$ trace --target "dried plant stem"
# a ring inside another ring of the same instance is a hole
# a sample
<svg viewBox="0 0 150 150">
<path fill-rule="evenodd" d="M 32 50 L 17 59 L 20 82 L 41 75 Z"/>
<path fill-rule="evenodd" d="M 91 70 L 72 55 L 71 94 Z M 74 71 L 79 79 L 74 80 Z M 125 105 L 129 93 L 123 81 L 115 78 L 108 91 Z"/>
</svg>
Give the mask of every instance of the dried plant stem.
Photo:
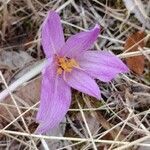
<svg viewBox="0 0 150 150">
<path fill-rule="evenodd" d="M 72 2 L 74 0 L 69 0 L 67 1 L 62 5 L 60 7 L 56 9 L 56 12 L 60 12 L 62 10 Z"/>
<path fill-rule="evenodd" d="M 13 124 L 13 123 L 24 115 L 35 107 L 39 104 L 39 102 L 35 104 L 22 113 L 12 121 L 2 129 L 3 130 L 7 129 L 9 126 Z M 0 132 L 1 134 L 1 131 Z"/>
<path fill-rule="evenodd" d="M 17 80 L 9 86 L 8 85 L 8 89 L 6 89 L 0 93 L 0 102 L 4 100 L 3 99 L 7 97 L 9 93 L 10 92 L 8 91 L 13 92 L 17 87 L 21 86 L 21 85 L 29 80 L 39 74 L 44 66 L 45 66 L 46 62 L 47 61 L 44 61 L 30 71 Z M 9 91 L 8 90 L 9 88 Z"/>
<path fill-rule="evenodd" d="M 1 82 L 6 88 L 0 92 L 0 106 L 1 112 L 0 117 L 2 117 L 0 127 L 0 137 L 6 137 L 0 144 L 0 149 L 10 149 L 15 147 L 17 149 L 42 149 L 46 150 L 53 149 L 57 149 L 61 150 L 66 149 L 70 150 L 73 149 L 108 149 L 119 150 L 141 149 L 150 149 L 150 124 L 149 117 L 150 113 L 149 102 L 149 74 L 150 50 L 149 46 L 150 34 L 150 29 L 144 24 L 149 22 L 149 20 L 143 22 L 134 18 L 138 17 L 134 11 L 138 11 L 141 6 L 134 6 L 133 10 L 124 6 L 124 1 L 142 1 L 144 7 L 143 9 L 148 17 L 150 0 L 146 1 L 138 0 L 132 0 L 116 1 L 109 3 L 109 1 L 91 0 L 78 1 L 72 0 L 53 0 L 49 1 L 37 0 L 0 0 L 1 21 L 0 32 L 0 51 L 24 51 L 32 56 L 37 65 L 32 66 L 30 71 L 25 73 L 14 80 L 11 80 L 13 75 L 9 70 L 16 73 L 21 70 L 21 72 L 26 70 L 26 64 L 20 68 L 20 67 L 12 71 L 11 67 L 8 67 L 11 62 L 2 67 L 3 75 L 0 71 Z M 65 33 L 66 39 L 71 35 L 80 31 L 85 31 L 97 23 L 101 26 L 101 31 L 95 44 L 95 49 L 99 50 L 103 49 L 118 54 L 117 57 L 124 59 L 141 55 L 146 59 L 146 63 L 143 76 L 137 76 L 132 73 L 124 74 L 115 80 L 107 84 L 99 82 L 100 89 L 104 99 L 103 103 L 96 103 L 91 101 L 92 98 L 84 95 L 82 97 L 84 101 L 82 104 L 79 97 L 74 91 L 73 98 L 78 99 L 78 102 L 74 101 L 72 106 L 69 110 L 67 123 L 65 122 L 67 128 L 61 137 L 56 134 L 52 134 L 56 136 L 44 135 L 38 135 L 29 132 L 35 130 L 34 121 L 35 114 L 38 110 L 37 106 L 41 102 L 38 101 L 39 93 L 30 93 L 30 85 L 36 84 L 34 79 L 38 76 L 40 78 L 40 74 L 47 61 L 41 59 L 42 54 L 41 51 L 41 29 L 39 29 L 44 18 L 49 10 L 54 10 L 61 15 L 61 19 Z M 145 32 L 145 37 L 128 49 L 124 52 L 124 45 L 127 37 L 132 33 L 137 32 L 137 30 Z M 148 43 L 143 47 L 138 47 L 137 51 L 131 51 L 132 48 L 139 45 L 143 41 Z M 5 56 L 4 60 L 10 60 L 9 56 Z M 94 117 L 95 125 L 90 122 L 94 120 L 90 117 Z M 1 55 L 0 61 L 3 65 L 3 58 Z M 7 117 L 3 108 L 4 108 L 10 117 Z M 9 80 L 9 84 L 5 83 Z M 37 96 L 35 100 L 33 96 Z M 130 15 L 131 11 L 134 14 Z M 79 121 L 81 117 L 82 122 Z M 52 141 L 56 143 L 54 145 Z M 41 61 L 37 64 L 40 59 Z M 133 8 L 131 5 L 129 7 Z M 26 92 L 26 87 L 28 92 Z M 80 105 L 83 104 L 87 106 Z M 3 125 L 3 120 L 5 120 Z"/>
<path fill-rule="evenodd" d="M 90 130 L 88 125 L 84 114 L 80 104 L 78 100 L 77 101 L 80 111 L 82 117 L 84 122 L 89 135 L 93 145 L 94 150 L 97 150 L 96 144 L 95 143 Z"/>
<path fill-rule="evenodd" d="M 138 144 L 150 138 L 149 134 L 148 136 L 144 136 L 144 137 L 129 143 L 130 144 L 127 144 L 123 146 L 121 146 L 113 150 L 125 150 L 125 149 L 130 147 L 138 143 Z M 149 145 L 149 147 L 150 147 L 150 146 Z"/>
<path fill-rule="evenodd" d="M 10 85 L 8 87 L 10 92 L 12 92 L 16 90 L 16 88 L 17 88 L 22 85 L 22 84 L 26 82 L 34 77 L 39 74 L 44 67 L 46 63 L 46 61 L 42 61 L 42 62 L 30 71 L 20 78 Z M 142 51 L 144 52 L 139 51 L 135 52 L 131 52 L 125 53 L 118 55 L 118 57 L 123 58 L 131 57 L 136 56 L 143 55 L 143 53 L 146 54 L 150 54 L 150 50 L 149 49 L 147 50 Z M 4 100 L 2 99 L 5 99 L 9 94 L 8 90 L 6 89 L 0 93 L 0 102 Z"/>
<path fill-rule="evenodd" d="M 97 120 L 99 120 L 100 123 L 104 129 L 108 130 L 112 128 L 111 124 L 102 116 L 100 112 L 92 111 L 91 114 L 94 118 L 95 116 Z M 84 101 L 89 108 L 94 107 L 94 105 L 90 102 L 88 98 L 87 99 L 86 96 Z M 113 129 L 111 132 L 110 130 L 110 135 L 111 135 L 114 140 L 117 135 L 117 131 L 116 133 Z"/>
<path fill-rule="evenodd" d="M 7 130 L 0 130 L 0 132 L 10 134 L 24 136 L 28 137 L 30 136 L 36 138 L 42 139 L 42 138 L 46 139 L 57 140 L 62 140 L 75 141 L 90 142 L 92 142 L 90 138 L 81 138 L 65 137 L 50 136 L 42 135 L 30 134 L 26 133 L 13 131 Z M 118 144 L 122 144 L 126 146 L 130 144 L 131 143 L 133 144 L 131 145 L 143 146 L 150 147 L 150 144 L 140 143 L 141 142 L 142 142 L 150 138 L 149 134 L 148 136 L 146 136 L 135 141 L 131 142 L 114 141 L 112 140 L 102 140 L 94 139 L 93 138 L 94 142 L 100 143 L 113 144 L 111 143 Z"/>
<path fill-rule="evenodd" d="M 150 49 L 146 50 L 145 50 L 141 52 L 141 51 L 132 52 L 124 53 L 118 55 L 119 58 L 126 58 L 130 57 L 143 55 L 143 53 L 148 55 L 149 53 L 150 55 Z"/>
<path fill-rule="evenodd" d="M 116 136 L 114 140 L 115 141 L 120 137 L 121 133 L 123 130 L 125 126 L 129 120 L 132 114 L 132 112 L 130 112 L 127 118 L 123 124 L 119 132 Z M 108 150 L 111 150 L 113 148 L 114 144 L 112 144 L 109 148 Z"/>
<path fill-rule="evenodd" d="M 19 108 L 17 103 L 14 98 L 12 94 L 9 90 L 6 82 L 0 70 L 0 76 L 2 79 L 2 80 L 5 85 L 7 89 L 9 94 L 10 94 L 12 100 L 15 105 L 18 112 L 20 116 L 25 128 L 28 133 L 30 133 L 28 128 L 26 124 L 24 119 L 21 114 L 21 110 Z M 32 138 L 30 138 L 34 146 L 35 150 L 38 150 L 34 141 Z"/>
</svg>

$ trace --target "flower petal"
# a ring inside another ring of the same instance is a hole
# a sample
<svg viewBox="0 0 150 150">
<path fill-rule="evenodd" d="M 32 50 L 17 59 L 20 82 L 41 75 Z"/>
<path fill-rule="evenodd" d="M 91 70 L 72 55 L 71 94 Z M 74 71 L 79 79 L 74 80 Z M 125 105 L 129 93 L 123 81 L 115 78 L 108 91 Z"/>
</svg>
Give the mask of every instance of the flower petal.
<svg viewBox="0 0 150 150">
<path fill-rule="evenodd" d="M 97 25 L 92 29 L 90 30 L 85 32 L 81 32 L 77 34 L 72 36 L 67 40 L 65 45 L 62 48 L 60 52 L 60 55 L 70 57 L 70 58 L 75 57 L 81 55 L 81 53 L 88 49 L 95 41 L 97 39 L 100 29 L 98 25 Z"/>
<path fill-rule="evenodd" d="M 95 79 L 93 79 L 88 75 L 84 72 L 80 70 L 76 69 L 75 69 L 73 70 L 71 71 L 73 72 L 67 73 L 65 74 L 64 79 L 68 84 L 70 86 L 73 88 L 78 90 L 89 95 L 97 98 L 98 99 L 99 99 L 101 95 L 100 94 L 100 90 L 98 86 L 94 80 Z"/>
<path fill-rule="evenodd" d="M 100 52 L 96 51 L 86 51 L 82 57 L 79 61 L 80 67 L 91 76 L 105 82 L 107 82 L 114 78 L 119 73 L 124 73 L 129 71 L 129 70 L 125 64 L 117 57 L 113 54 L 109 52 L 103 51 Z"/>
<path fill-rule="evenodd" d="M 42 25 L 41 38 L 42 45 L 46 56 L 47 58 L 52 56 L 52 54 L 54 54 L 60 49 L 61 49 L 65 42 L 64 38 L 63 31 L 61 24 L 59 15 L 55 12 L 54 11 L 50 11 L 47 16 Z"/>
<path fill-rule="evenodd" d="M 52 129 L 58 125 L 62 121 L 68 110 L 70 106 L 71 100 L 71 90 L 70 88 L 64 81 L 61 76 L 56 76 L 56 69 L 54 65 L 47 67 L 43 73 L 42 87 L 41 94 L 41 98 L 39 110 L 37 116 L 37 122 L 39 122 L 39 126 L 36 132 L 41 134 L 44 133 L 49 130 Z"/>
</svg>

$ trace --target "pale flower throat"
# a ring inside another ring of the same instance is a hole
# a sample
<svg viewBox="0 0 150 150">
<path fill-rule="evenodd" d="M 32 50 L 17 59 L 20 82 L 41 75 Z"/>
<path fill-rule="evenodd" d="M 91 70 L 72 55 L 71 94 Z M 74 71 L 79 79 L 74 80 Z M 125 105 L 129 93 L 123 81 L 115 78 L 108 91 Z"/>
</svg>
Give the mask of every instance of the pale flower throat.
<svg viewBox="0 0 150 150">
<path fill-rule="evenodd" d="M 63 71 L 67 72 L 71 72 L 74 67 L 78 67 L 79 66 L 75 59 L 71 58 L 72 59 L 65 57 L 57 57 L 59 56 L 56 57 L 57 61 L 57 66 L 58 64 L 57 73 L 58 75 L 62 74 Z"/>
</svg>

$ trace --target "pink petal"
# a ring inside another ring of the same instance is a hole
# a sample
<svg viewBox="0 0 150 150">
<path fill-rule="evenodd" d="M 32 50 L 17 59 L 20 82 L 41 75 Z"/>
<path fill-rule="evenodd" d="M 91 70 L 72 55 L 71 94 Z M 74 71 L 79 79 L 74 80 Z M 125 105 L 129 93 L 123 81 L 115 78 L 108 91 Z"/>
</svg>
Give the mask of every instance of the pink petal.
<svg viewBox="0 0 150 150">
<path fill-rule="evenodd" d="M 42 38 L 41 40 L 44 51 L 47 58 L 52 56 L 53 54 L 57 53 L 58 50 L 61 49 L 65 42 L 64 39 L 63 30 L 61 24 L 59 15 L 55 12 L 54 11 L 50 11 L 47 16 L 42 25 L 42 29 L 41 38 Z"/>
<path fill-rule="evenodd" d="M 81 55 L 81 53 L 88 49 L 89 48 L 90 48 L 97 38 L 99 33 L 100 29 L 98 25 L 97 24 L 94 28 L 86 32 L 81 32 L 77 34 L 72 36 L 68 39 L 66 43 L 63 47 L 60 52 L 60 55 L 70 57 L 70 58 L 75 57 Z"/>
<path fill-rule="evenodd" d="M 81 68 L 91 76 L 105 82 L 107 82 L 114 78 L 115 78 L 118 73 L 125 73 L 129 71 L 129 70 L 125 64 L 117 57 L 113 54 L 105 51 L 97 52 L 99 51 L 86 51 L 82 57 L 80 58 L 79 63 Z"/>
<path fill-rule="evenodd" d="M 49 130 L 52 129 L 58 125 L 62 121 L 66 114 L 70 106 L 71 100 L 71 92 L 70 88 L 64 81 L 61 76 L 56 76 L 56 69 L 54 65 L 50 65 L 52 66 L 47 67 L 43 73 L 42 88 L 41 93 L 41 97 L 39 110 L 37 116 L 37 122 L 39 122 L 39 126 L 36 132 L 42 134 L 40 133 L 44 133 Z"/>
<path fill-rule="evenodd" d="M 80 70 L 75 69 L 70 73 L 66 73 L 64 77 L 64 79 L 68 84 L 70 86 L 73 88 L 78 90 L 89 95 L 97 98 L 98 100 L 100 97 L 100 91 L 98 86 L 94 80 L 95 79 L 93 79 L 88 75 L 84 72 Z"/>
</svg>

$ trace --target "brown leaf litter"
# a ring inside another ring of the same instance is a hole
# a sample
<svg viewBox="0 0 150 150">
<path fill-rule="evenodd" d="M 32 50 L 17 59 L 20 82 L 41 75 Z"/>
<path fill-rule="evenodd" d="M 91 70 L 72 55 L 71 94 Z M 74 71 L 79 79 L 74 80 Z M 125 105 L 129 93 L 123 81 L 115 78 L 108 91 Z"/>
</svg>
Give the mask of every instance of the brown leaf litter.
<svg viewBox="0 0 150 150">
<path fill-rule="evenodd" d="M 145 35 L 145 33 L 143 32 L 136 32 L 132 34 L 127 38 L 127 39 L 124 46 L 124 49 L 130 52 L 132 52 L 139 51 L 139 47 L 140 47 L 142 51 L 142 49 L 145 45 L 145 43 L 143 39 L 144 39 Z M 144 61 L 144 56 L 136 56 L 132 57 L 126 58 L 127 65 L 129 68 L 131 70 L 138 75 L 142 75 L 144 70 L 145 60 Z"/>
</svg>

